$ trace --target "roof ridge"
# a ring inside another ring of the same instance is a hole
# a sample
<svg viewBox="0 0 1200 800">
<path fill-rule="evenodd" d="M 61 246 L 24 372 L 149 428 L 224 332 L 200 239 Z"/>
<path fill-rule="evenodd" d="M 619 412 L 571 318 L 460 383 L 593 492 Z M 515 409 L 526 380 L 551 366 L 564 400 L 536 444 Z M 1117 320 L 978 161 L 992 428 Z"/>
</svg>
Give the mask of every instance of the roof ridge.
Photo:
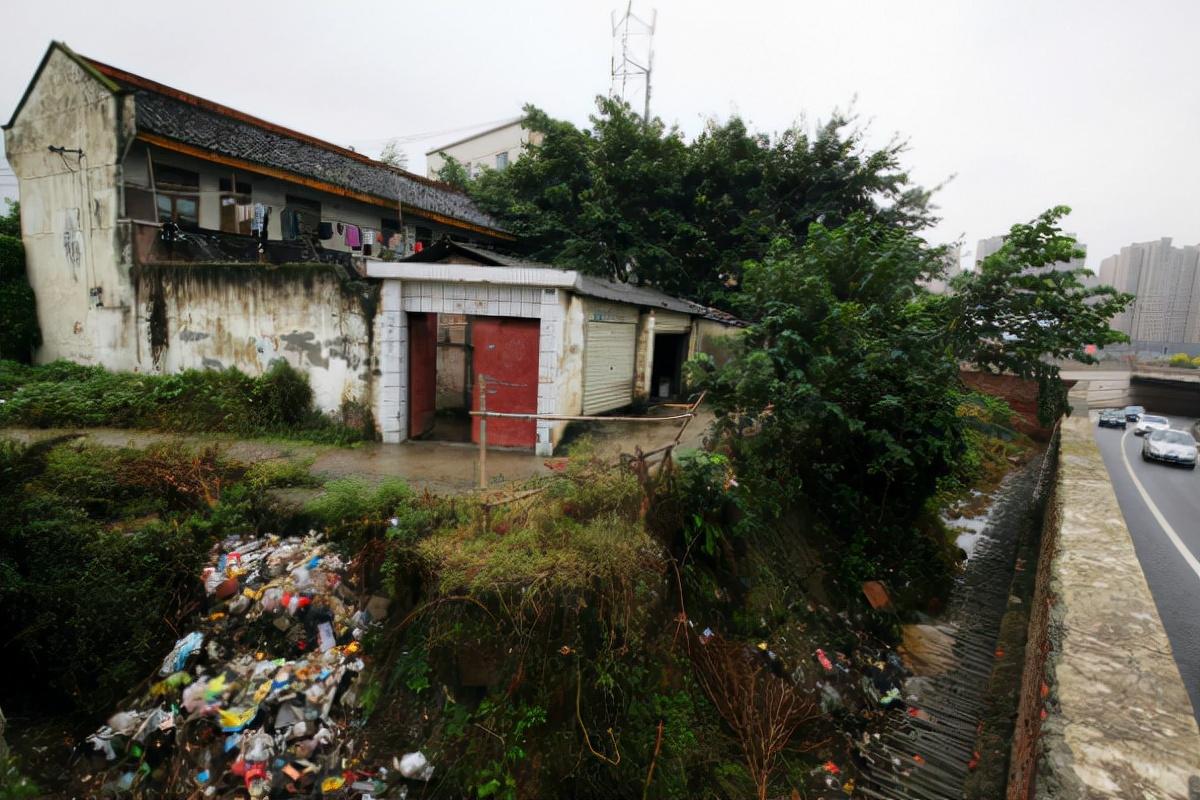
<svg viewBox="0 0 1200 800">
<path fill-rule="evenodd" d="M 288 127 L 271 122 L 231 107 L 167 85 L 86 56 L 78 55 L 82 60 L 93 67 L 103 76 L 114 81 L 156 93 L 210 112 L 229 117 L 250 125 L 284 136 L 298 140 L 371 166 L 388 170 L 410 180 L 470 198 L 465 191 L 448 183 L 432 179 L 391 165 L 350 149 Z"/>
</svg>

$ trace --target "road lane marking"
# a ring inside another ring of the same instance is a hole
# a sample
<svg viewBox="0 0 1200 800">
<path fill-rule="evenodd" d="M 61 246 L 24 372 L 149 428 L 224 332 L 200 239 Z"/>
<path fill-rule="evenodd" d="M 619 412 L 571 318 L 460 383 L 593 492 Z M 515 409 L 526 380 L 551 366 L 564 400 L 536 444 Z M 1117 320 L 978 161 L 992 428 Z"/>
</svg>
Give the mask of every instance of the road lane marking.
<svg viewBox="0 0 1200 800">
<path fill-rule="evenodd" d="M 1160 511 L 1135 473 L 1130 462 L 1125 444 L 1130 433 L 1128 429 L 1122 437 L 1120 450 L 1125 467 L 1136 488 L 1152 514 L 1185 561 L 1191 568 L 1200 579 L 1200 563 L 1186 546 L 1165 517 Z"/>
</svg>

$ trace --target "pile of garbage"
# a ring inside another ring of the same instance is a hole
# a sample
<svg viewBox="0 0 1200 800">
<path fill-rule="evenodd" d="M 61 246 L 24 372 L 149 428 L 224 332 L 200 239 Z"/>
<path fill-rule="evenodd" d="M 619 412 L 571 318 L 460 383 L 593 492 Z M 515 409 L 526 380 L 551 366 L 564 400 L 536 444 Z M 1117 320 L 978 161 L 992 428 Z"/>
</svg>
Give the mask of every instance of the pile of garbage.
<svg viewBox="0 0 1200 800">
<path fill-rule="evenodd" d="M 391 765 L 367 766 L 356 752 L 355 723 L 364 668 L 363 636 L 387 615 L 388 598 L 370 596 L 359 608 L 358 593 L 346 580 L 346 565 L 318 535 L 303 537 L 228 538 L 216 546 L 202 576 L 209 608 L 196 629 L 179 638 L 140 698 L 116 714 L 81 746 L 86 763 L 77 772 L 85 796 L 255 798 L 312 797 L 339 798 L 404 798 L 410 781 L 429 781 L 434 769 L 420 751 L 393 758 Z"/>
</svg>

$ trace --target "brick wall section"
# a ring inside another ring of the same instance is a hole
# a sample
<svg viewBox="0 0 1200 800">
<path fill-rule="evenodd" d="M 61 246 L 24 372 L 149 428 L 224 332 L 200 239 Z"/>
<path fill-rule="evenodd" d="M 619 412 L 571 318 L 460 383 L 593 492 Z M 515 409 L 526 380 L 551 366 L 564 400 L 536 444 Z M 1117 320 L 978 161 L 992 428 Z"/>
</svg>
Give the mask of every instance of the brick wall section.
<svg viewBox="0 0 1200 800">
<path fill-rule="evenodd" d="M 1045 505 L 1040 551 L 1036 569 L 1036 580 L 1031 605 L 1028 634 L 1009 767 L 1006 796 L 1007 800 L 1031 800 L 1035 784 L 1038 742 L 1046 683 L 1044 677 L 1049 645 L 1050 608 L 1054 601 L 1050 586 L 1051 566 L 1057 544 L 1057 532 L 1060 520 L 1060 496 L 1057 490 L 1057 468 L 1050 473 L 1055 485 Z M 1057 434 L 1046 455 L 1047 459 L 1057 459 Z"/>
<path fill-rule="evenodd" d="M 1052 430 L 1038 422 L 1037 406 L 1038 396 L 1038 386 L 1036 382 L 1011 375 L 961 370 L 960 377 L 968 388 L 1003 398 L 1016 411 L 1015 428 L 1039 441 L 1049 441 Z M 1072 386 L 1075 381 L 1066 381 L 1067 386 Z"/>
</svg>

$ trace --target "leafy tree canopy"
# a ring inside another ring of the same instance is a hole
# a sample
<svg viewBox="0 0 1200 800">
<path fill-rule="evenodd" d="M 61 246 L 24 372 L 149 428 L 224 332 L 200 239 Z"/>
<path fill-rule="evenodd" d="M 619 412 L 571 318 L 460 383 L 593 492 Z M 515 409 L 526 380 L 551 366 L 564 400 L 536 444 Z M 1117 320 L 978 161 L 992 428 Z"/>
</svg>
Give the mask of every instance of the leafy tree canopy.
<svg viewBox="0 0 1200 800">
<path fill-rule="evenodd" d="M 590 129 L 580 129 L 527 105 L 525 125 L 542 138 L 504 171 L 486 170 L 466 184 L 478 203 L 520 238 L 517 246 L 533 258 L 620 280 L 656 285 L 670 293 L 729 307 L 742 282 L 743 261 L 764 258 L 779 236 L 802 244 L 813 222 L 834 228 L 856 213 L 915 232 L 934 222 L 929 192 L 914 185 L 899 163 L 905 145 L 897 140 L 878 150 L 869 149 L 852 118 L 838 113 L 811 133 L 799 123 L 776 137 L 750 131 L 743 120 L 711 121 L 696 141 L 686 142 L 680 131 L 655 118 L 647 125 L 626 103 L 599 97 Z M 455 183 L 466 177 L 455 172 L 442 177 Z"/>
<path fill-rule="evenodd" d="M 918 521 L 943 478 L 951 474 L 967 446 L 968 428 L 958 409 L 968 394 L 958 375 L 961 362 L 1042 381 L 1044 410 L 1053 415 L 1065 410 L 1056 368 L 1045 359 L 1069 356 L 1091 361 L 1084 347 L 1123 339 L 1106 324 L 1131 299 L 1106 287 L 1088 288 L 1080 271 L 1054 271 L 1048 266 L 1076 255 L 1077 247 L 1056 225 L 1067 209 L 1059 206 L 1026 225 L 1014 225 L 1005 245 L 975 271 L 954 280 L 957 295 L 931 296 L 922 286 L 945 271 L 945 253 L 902 227 L 861 212 L 850 215 L 838 228 L 812 224 L 803 243 L 778 238 L 763 258 L 745 263 L 743 305 L 757 310 L 757 320 L 737 341 L 734 358 L 719 370 L 701 361 L 692 373 L 706 388 L 742 480 L 755 500 L 756 513 L 768 521 L 796 511 L 843 545 L 842 574 L 846 578 L 889 577 L 902 582 L 919 579 L 912 566 L 938 564 L 940 542 L 920 535 Z"/>
<path fill-rule="evenodd" d="M 976 271 L 964 273 L 952 281 L 953 295 L 938 300 L 948 321 L 950 340 L 957 357 L 983 370 L 1008 373 L 1038 381 L 1041 387 L 1039 414 L 1045 423 L 1067 411 L 1066 397 L 1053 359 L 1069 359 L 1092 364 L 1097 359 L 1087 351 L 1087 345 L 1103 346 L 1128 340 L 1124 334 L 1110 328 L 1109 321 L 1132 301 L 1132 295 L 1119 293 L 1110 287 L 1089 285 L 1090 272 L 1085 269 L 1055 269 L 1052 265 L 1084 256 L 1073 237 L 1060 231 L 1059 222 L 1071 209 L 1060 205 L 1045 212 L 1030 223 L 1013 225 L 1000 250 L 984 259 Z"/>
<path fill-rule="evenodd" d="M 0 215 L 0 235 L 13 237 L 17 238 L 21 238 L 20 223 L 20 206 L 18 201 L 5 198 L 7 209 L 6 213 Z"/>
</svg>

